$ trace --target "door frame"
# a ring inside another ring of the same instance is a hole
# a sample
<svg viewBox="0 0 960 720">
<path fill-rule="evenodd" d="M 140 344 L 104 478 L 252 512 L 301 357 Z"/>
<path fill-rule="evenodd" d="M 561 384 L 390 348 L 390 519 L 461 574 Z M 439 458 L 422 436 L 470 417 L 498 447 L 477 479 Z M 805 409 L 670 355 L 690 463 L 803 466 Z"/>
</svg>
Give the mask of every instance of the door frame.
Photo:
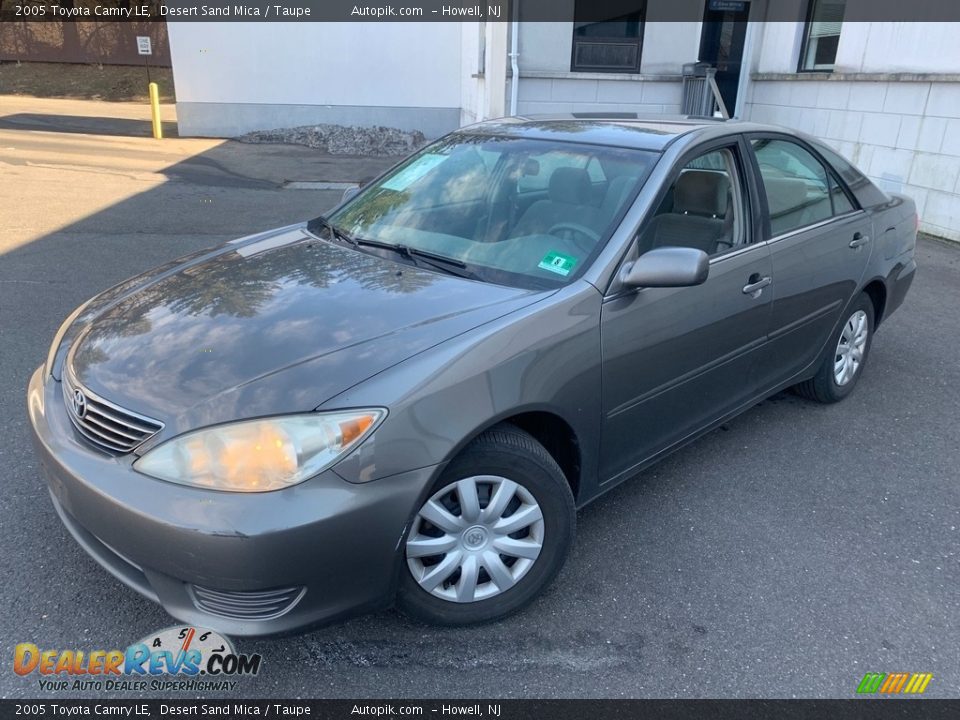
<svg viewBox="0 0 960 720">
<path fill-rule="evenodd" d="M 742 2 L 744 7 L 739 10 L 715 10 L 710 7 L 712 0 L 705 0 L 701 24 L 700 39 L 697 52 L 698 62 L 708 62 L 711 67 L 717 67 L 718 57 L 708 60 L 704 59 L 704 55 L 707 36 L 707 27 L 711 25 L 721 25 L 725 20 L 708 20 L 708 16 L 712 14 L 722 15 L 729 12 L 744 14 L 742 20 L 732 20 L 736 29 L 737 24 L 742 24 L 743 37 L 740 49 L 739 68 L 737 72 L 736 82 L 731 84 L 733 88 L 733 102 L 728 104 L 724 98 L 724 102 L 731 117 L 735 116 L 740 99 L 740 95 L 743 90 L 742 81 L 745 68 L 750 26 L 750 18 L 753 8 L 753 0 L 717 0 L 721 2 L 727 1 Z"/>
<path fill-rule="evenodd" d="M 848 185 L 827 160 L 811 145 L 801 137 L 782 132 L 762 130 L 758 131 L 747 131 L 741 135 L 747 154 L 747 160 L 758 194 L 759 208 L 762 222 L 762 233 L 759 242 L 776 242 L 782 238 L 788 237 L 800 232 L 804 232 L 816 226 L 826 225 L 840 219 L 865 211 Z M 791 142 L 803 148 L 821 163 L 828 177 L 833 179 L 847 197 L 854 209 L 840 215 L 833 215 L 829 218 L 773 237 L 769 220 L 769 209 L 765 189 L 762 183 L 762 174 L 752 144 L 753 139 L 770 139 Z M 762 186 L 764 192 L 759 192 Z"/>
</svg>

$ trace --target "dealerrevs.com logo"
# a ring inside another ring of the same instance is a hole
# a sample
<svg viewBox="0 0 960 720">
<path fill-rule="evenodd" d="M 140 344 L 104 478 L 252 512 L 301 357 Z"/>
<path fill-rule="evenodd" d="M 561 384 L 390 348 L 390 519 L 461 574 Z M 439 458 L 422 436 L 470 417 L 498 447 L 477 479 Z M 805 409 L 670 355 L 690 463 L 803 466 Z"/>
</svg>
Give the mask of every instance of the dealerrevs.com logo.
<svg viewBox="0 0 960 720">
<path fill-rule="evenodd" d="M 932 673 L 913 673 L 900 672 L 896 673 L 866 673 L 855 691 L 859 694 L 871 694 L 875 693 L 886 694 L 923 694 L 933 677 Z"/>
<path fill-rule="evenodd" d="M 53 692 L 66 690 L 119 691 L 231 691 L 237 684 L 236 677 L 256 675 L 260 669 L 262 658 L 259 654 L 238 654 L 229 639 L 215 631 L 188 626 L 167 628 L 130 645 L 123 650 L 117 649 L 40 649 L 35 643 L 20 643 L 15 646 L 13 671 L 20 676 L 37 675 L 40 690 Z"/>
</svg>

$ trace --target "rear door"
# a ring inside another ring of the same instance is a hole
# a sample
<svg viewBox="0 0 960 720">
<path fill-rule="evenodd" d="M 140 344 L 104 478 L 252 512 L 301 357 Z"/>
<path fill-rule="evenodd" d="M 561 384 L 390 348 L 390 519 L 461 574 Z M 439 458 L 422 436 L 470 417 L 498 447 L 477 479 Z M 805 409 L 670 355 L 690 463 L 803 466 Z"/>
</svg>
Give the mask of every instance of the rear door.
<svg viewBox="0 0 960 720">
<path fill-rule="evenodd" d="M 870 258 L 872 222 L 842 182 L 811 148 L 797 138 L 775 134 L 750 135 L 750 145 L 765 208 L 764 223 L 772 260 L 773 300 L 770 339 L 771 364 L 765 369 L 763 383 L 771 387 L 795 376 L 817 360 L 847 304 L 860 284 Z"/>
<path fill-rule="evenodd" d="M 657 211 L 643 225 L 628 260 L 654 247 L 685 245 L 705 250 L 710 256 L 709 276 L 704 284 L 692 287 L 619 290 L 615 285 L 603 304 L 601 318 L 603 428 L 601 443 L 601 481 L 615 481 L 635 471 L 644 462 L 751 399 L 757 392 L 757 366 L 762 366 L 771 305 L 771 263 L 766 245 L 753 242 L 760 231 L 751 208 L 756 201 L 756 189 L 744 167 L 745 144 L 728 140 L 727 144 L 711 145 L 688 154 L 664 189 Z"/>
</svg>

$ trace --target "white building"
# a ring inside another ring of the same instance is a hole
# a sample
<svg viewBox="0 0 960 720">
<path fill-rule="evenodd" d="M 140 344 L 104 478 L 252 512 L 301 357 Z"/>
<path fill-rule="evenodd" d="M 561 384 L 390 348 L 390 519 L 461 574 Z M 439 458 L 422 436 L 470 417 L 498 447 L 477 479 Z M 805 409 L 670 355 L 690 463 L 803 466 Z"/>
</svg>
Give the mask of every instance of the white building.
<svg viewBox="0 0 960 720">
<path fill-rule="evenodd" d="M 960 241 L 960 43 L 956 24 L 912 22 L 842 22 L 847 0 L 808 0 L 806 18 L 793 22 L 765 22 L 773 0 L 702 0 L 702 22 L 663 22 L 655 18 L 675 0 L 636 0 L 637 10 L 609 22 L 387 23 L 169 23 L 181 135 L 233 136 L 256 130 L 324 123 L 416 129 L 431 138 L 476 120 L 505 115 L 566 112 L 599 113 L 677 114 L 682 110 L 682 66 L 698 60 L 717 68 L 716 82 L 731 116 L 794 127 L 826 140 L 883 187 L 915 197 L 925 232 Z M 572 6 L 588 0 L 565 0 Z"/>
</svg>

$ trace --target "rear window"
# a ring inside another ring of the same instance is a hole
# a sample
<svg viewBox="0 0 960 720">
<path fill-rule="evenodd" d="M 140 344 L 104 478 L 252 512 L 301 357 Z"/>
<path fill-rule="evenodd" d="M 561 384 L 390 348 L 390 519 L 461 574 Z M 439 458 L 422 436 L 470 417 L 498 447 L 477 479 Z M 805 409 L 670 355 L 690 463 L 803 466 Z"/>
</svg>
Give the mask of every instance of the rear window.
<svg viewBox="0 0 960 720">
<path fill-rule="evenodd" d="M 855 196 L 861 207 L 869 207 L 890 201 L 888 197 L 851 163 L 825 144 L 818 142 L 813 142 L 814 147 L 833 168 Z"/>
</svg>

